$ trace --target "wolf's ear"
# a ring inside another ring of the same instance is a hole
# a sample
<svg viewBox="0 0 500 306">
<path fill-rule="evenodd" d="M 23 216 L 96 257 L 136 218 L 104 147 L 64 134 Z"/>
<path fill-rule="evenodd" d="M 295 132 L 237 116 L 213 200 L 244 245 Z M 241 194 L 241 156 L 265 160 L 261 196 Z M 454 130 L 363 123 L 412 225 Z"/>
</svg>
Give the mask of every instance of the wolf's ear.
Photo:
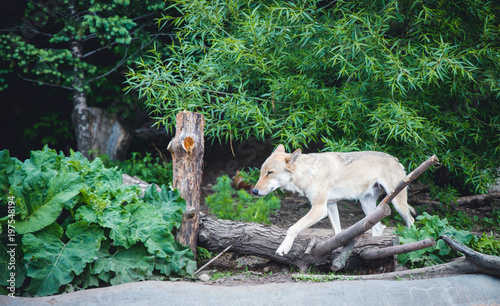
<svg viewBox="0 0 500 306">
<path fill-rule="evenodd" d="M 293 163 L 296 159 L 302 152 L 301 149 L 298 149 L 285 158 L 286 163 Z"/>
<path fill-rule="evenodd" d="M 281 144 L 273 151 L 273 155 L 275 153 L 284 153 L 285 151 L 285 149 L 283 145 Z"/>
</svg>

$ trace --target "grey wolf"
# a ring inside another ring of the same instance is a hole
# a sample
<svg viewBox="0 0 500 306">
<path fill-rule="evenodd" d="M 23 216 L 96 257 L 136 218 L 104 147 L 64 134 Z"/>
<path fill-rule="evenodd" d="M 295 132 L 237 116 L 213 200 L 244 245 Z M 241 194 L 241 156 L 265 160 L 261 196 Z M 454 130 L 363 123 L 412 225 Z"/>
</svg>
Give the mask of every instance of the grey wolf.
<svg viewBox="0 0 500 306">
<path fill-rule="evenodd" d="M 282 256 L 290 251 L 294 241 L 300 232 L 316 223 L 328 215 L 335 234 L 339 233 L 341 229 L 337 201 L 344 199 L 359 200 L 366 216 L 376 208 L 376 201 L 383 191 L 389 193 L 406 174 L 404 168 L 395 157 L 382 152 L 368 151 L 344 153 L 334 152 L 303 154 L 300 149 L 292 153 L 286 153 L 283 145 L 279 145 L 263 164 L 260 171 L 260 177 L 251 193 L 262 197 L 279 188 L 307 197 L 311 204 L 311 210 L 296 223 L 288 229 L 286 237 L 275 253 Z M 393 199 L 392 204 L 409 227 L 415 222 L 411 214 L 416 215 L 415 211 L 407 202 L 407 189 L 405 188 Z M 382 235 L 384 227 L 378 222 L 372 229 L 372 235 L 377 236 Z"/>
</svg>

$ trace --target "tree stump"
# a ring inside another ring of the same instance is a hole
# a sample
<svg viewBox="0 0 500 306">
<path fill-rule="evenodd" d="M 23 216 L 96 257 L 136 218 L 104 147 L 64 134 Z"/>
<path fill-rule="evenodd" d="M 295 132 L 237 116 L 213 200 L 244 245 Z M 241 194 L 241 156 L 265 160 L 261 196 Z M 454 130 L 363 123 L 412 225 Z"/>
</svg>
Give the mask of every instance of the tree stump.
<svg viewBox="0 0 500 306">
<path fill-rule="evenodd" d="M 127 150 L 132 140 L 132 135 L 125 130 L 119 121 L 116 114 L 110 114 L 101 108 L 89 107 L 87 109 L 90 123 L 88 128 L 91 136 L 91 146 L 92 150 L 100 154 L 107 154 L 110 160 L 117 160 L 124 159 L 126 156 Z M 89 158 L 94 158 L 93 154 Z"/>
<path fill-rule="evenodd" d="M 181 226 L 177 233 L 177 239 L 181 244 L 190 246 L 193 253 L 196 258 L 196 249 L 199 226 L 199 218 L 201 187 L 203 167 L 204 141 L 204 130 L 205 120 L 203 115 L 191 112 L 183 111 L 176 115 L 176 135 L 169 144 L 167 148 L 172 153 L 173 165 L 173 187 L 179 190 L 181 196 L 186 202 L 186 210 L 184 214 Z"/>
</svg>

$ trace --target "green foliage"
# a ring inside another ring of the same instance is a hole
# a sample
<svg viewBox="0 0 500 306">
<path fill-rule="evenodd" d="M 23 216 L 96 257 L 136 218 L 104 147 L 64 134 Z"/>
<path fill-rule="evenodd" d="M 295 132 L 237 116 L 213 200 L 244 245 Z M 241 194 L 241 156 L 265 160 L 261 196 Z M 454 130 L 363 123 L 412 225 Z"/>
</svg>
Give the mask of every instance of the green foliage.
<svg viewBox="0 0 500 306">
<path fill-rule="evenodd" d="M 500 240 L 491 233 L 488 235 L 484 233 L 472 243 L 472 248 L 477 251 L 482 253 L 496 256 L 500 256 Z"/>
<path fill-rule="evenodd" d="M 197 247 L 197 259 L 200 260 L 209 259 L 217 255 L 217 254 L 206 249 L 201 247 Z"/>
<path fill-rule="evenodd" d="M 53 146 L 58 144 L 60 138 L 65 139 L 70 139 L 74 138 L 73 133 L 73 128 L 71 122 L 71 118 L 64 118 L 60 111 L 55 110 L 51 110 L 45 115 L 40 116 L 37 122 L 32 126 L 25 129 L 23 133 L 23 137 L 31 140 L 39 138 L 42 145 L 46 145 Z"/>
<path fill-rule="evenodd" d="M 280 201 L 278 197 L 274 195 L 268 195 L 264 197 L 257 197 L 250 195 L 246 190 L 235 190 L 232 186 L 232 181 L 228 176 L 224 175 L 217 178 L 217 183 L 211 188 L 215 193 L 212 195 L 206 197 L 205 202 L 210 211 L 215 214 L 218 218 L 230 220 L 236 220 L 252 222 L 259 222 L 269 224 L 268 216 L 280 207 Z"/>
<path fill-rule="evenodd" d="M 484 226 L 489 228 L 493 228 L 500 229 L 500 209 L 494 209 L 492 212 L 492 216 L 488 218 L 489 217 L 483 217 L 483 220 L 481 220 Z"/>
<path fill-rule="evenodd" d="M 154 49 L 147 59 L 155 62 L 141 62 L 138 69 L 131 69 L 128 75 L 129 89 L 137 89 L 147 103 L 158 122 L 172 131 L 178 111 L 189 110 L 203 113 L 206 118 L 206 135 L 214 140 L 229 141 L 254 136 L 262 140 L 271 139 L 295 148 L 303 147 L 313 142 L 324 142 L 326 150 L 382 150 L 397 156 L 408 169 L 412 169 L 430 155 L 437 154 L 442 164 L 449 169 L 455 185 L 466 185 L 465 191 L 484 192 L 495 177 L 500 160 L 500 82 L 499 6 L 491 0 L 432 1 L 251 1 L 218 1 L 216 6 L 212 2 L 177 0 L 175 7 L 181 12 L 175 16 L 165 16 L 163 23 L 177 27 L 177 42 L 171 45 L 167 53 Z"/>
<path fill-rule="evenodd" d="M 472 216 L 462 211 L 453 209 L 453 206 L 450 206 L 450 208 L 445 214 L 447 219 L 457 228 L 466 230 L 481 229 L 481 230 L 488 229 L 500 229 L 500 210 L 496 209 L 493 209 L 490 217 L 484 216 L 486 217 L 481 218 L 477 215 Z"/>
<path fill-rule="evenodd" d="M 25 4 L 24 16 L 19 16 L 15 24 L 6 24 L 0 37 L 0 75 L 11 73 L 24 79 L 43 85 L 65 89 L 64 95 L 67 89 L 85 91 L 91 98 L 91 102 L 104 102 L 108 104 L 115 100 L 121 101 L 122 111 L 124 103 L 131 108 L 136 98 L 131 95 L 125 97 L 122 90 L 123 76 L 120 67 L 131 65 L 133 60 L 137 60 L 142 50 L 156 41 L 169 41 L 168 35 L 159 33 L 155 18 L 159 18 L 166 7 L 164 0 L 133 1 L 81 0 L 76 3 L 72 0 L 59 0 L 48 3 L 30 0 Z M 82 83 L 74 82 L 74 77 L 85 79 Z M 0 88 L 5 86 L 0 77 Z"/>
<path fill-rule="evenodd" d="M 260 176 L 260 171 L 258 168 L 252 167 L 248 167 L 248 170 L 240 171 L 240 173 L 239 173 L 243 181 L 248 184 L 253 184 L 258 181 L 258 180 Z"/>
<path fill-rule="evenodd" d="M 456 201 L 460 195 L 457 189 L 453 187 L 449 186 L 444 187 L 440 188 L 434 185 L 430 186 L 430 196 L 434 199 L 435 199 L 439 200 L 441 204 L 448 205 L 452 205 L 456 204 Z"/>
<path fill-rule="evenodd" d="M 336 275 L 335 273 L 332 273 L 323 275 L 309 274 L 298 274 L 292 275 L 293 280 L 308 282 L 329 282 L 337 280 L 344 280 L 342 281 L 351 280 L 355 280 L 355 277 L 351 277 L 343 275 Z"/>
<path fill-rule="evenodd" d="M 458 229 L 469 230 L 473 229 L 474 223 L 474 219 L 470 217 L 467 213 L 463 212 L 464 211 L 457 210 L 457 211 L 446 214 L 446 219 Z"/>
<path fill-rule="evenodd" d="M 446 235 L 467 246 L 480 252 L 495 255 L 500 254 L 500 243 L 492 236 L 489 237 L 485 235 L 479 238 L 475 237 L 471 232 L 457 229 L 450 224 L 446 218 L 441 219 L 437 216 L 432 216 L 425 212 L 417 218 L 417 222 L 410 228 L 399 228 L 397 233 L 400 238 L 400 242 L 404 244 L 418 241 L 429 238 L 434 238 L 436 241 L 436 246 L 408 253 L 398 255 L 398 261 L 402 264 L 415 268 L 443 263 L 458 256 L 457 252 L 451 249 L 444 240 L 440 239 L 440 235 Z"/>
<path fill-rule="evenodd" d="M 99 157 L 91 162 L 78 153 L 73 153 L 68 157 L 46 147 L 41 151 L 32 151 L 31 158 L 22 163 L 15 158 L 11 158 L 7 150 L 0 151 L 0 179 L 2 195 L 0 203 L 2 207 L 0 218 L 1 228 L 4 233 L 0 238 L 2 249 L 0 256 L 0 285 L 6 286 L 10 270 L 8 265 L 10 258 L 5 249 L 11 243 L 15 244 L 15 266 L 17 294 L 43 296 L 78 289 L 152 279 L 161 279 L 192 274 L 196 266 L 190 249 L 176 242 L 171 231 L 180 225 L 185 204 L 176 191 L 170 190 L 163 185 L 160 193 L 150 185 L 142 198 L 138 186 L 123 185 L 121 174 L 116 168 L 110 169 L 105 167 Z M 6 210 L 7 198 L 15 205 L 15 209 Z"/>
<path fill-rule="evenodd" d="M 136 176 L 149 183 L 155 183 L 159 185 L 163 184 L 167 185 L 171 183 L 173 178 L 173 167 L 172 163 L 169 163 L 157 156 L 153 158 L 151 153 L 147 153 L 143 156 L 137 152 L 133 152 L 130 159 L 123 161 L 112 161 L 106 156 L 100 156 L 107 167 L 118 167 L 122 172 L 132 176 Z"/>
</svg>

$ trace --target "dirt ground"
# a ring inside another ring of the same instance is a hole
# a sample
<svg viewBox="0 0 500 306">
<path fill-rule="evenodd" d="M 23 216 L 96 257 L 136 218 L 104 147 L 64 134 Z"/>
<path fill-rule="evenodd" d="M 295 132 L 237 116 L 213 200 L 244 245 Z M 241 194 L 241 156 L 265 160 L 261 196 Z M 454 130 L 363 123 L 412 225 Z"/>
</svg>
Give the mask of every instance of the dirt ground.
<svg viewBox="0 0 500 306">
<path fill-rule="evenodd" d="M 212 263 L 197 275 L 205 273 L 211 276 L 210 280 L 205 282 L 206 284 L 231 286 L 236 285 L 293 282 L 292 274 L 297 272 L 289 267 L 269 260 L 251 256 L 244 256 L 227 253 Z M 213 192 L 211 188 L 219 176 L 225 174 L 233 178 L 236 171 L 246 167 L 255 167 L 259 168 L 272 151 L 272 146 L 254 141 L 249 141 L 239 144 L 235 144 L 232 148 L 228 146 L 207 145 L 205 156 L 204 181 L 202 188 L 202 206 L 201 210 L 205 213 L 209 213 L 204 203 L 204 198 Z M 306 198 L 296 196 L 288 194 L 281 200 L 281 209 L 277 211 L 275 215 L 270 216 L 270 224 L 285 228 L 291 226 L 309 211 L 310 205 Z M 342 228 L 347 228 L 364 217 L 360 204 L 352 201 L 345 201 L 338 204 Z M 468 214 L 471 218 L 476 214 L 481 220 L 484 216 L 491 217 L 492 209 L 500 209 L 500 201 L 489 203 L 474 203 L 456 208 Z M 417 182 L 410 187 L 409 198 L 410 203 L 415 199 L 431 200 L 424 186 Z M 425 206 L 415 206 L 420 212 L 426 211 L 432 214 L 438 207 L 429 204 Z M 394 216 L 389 216 L 385 221 L 387 226 L 394 227 L 404 222 L 395 220 Z M 327 217 L 312 227 L 318 228 L 332 228 Z M 489 229 L 499 235 L 500 229 Z M 199 263 L 200 267 L 209 260 L 203 260 Z M 396 269 L 406 269 L 399 265 Z M 311 151 L 318 151 L 311 147 Z M 478 229 L 479 232 L 486 229 Z"/>
</svg>

